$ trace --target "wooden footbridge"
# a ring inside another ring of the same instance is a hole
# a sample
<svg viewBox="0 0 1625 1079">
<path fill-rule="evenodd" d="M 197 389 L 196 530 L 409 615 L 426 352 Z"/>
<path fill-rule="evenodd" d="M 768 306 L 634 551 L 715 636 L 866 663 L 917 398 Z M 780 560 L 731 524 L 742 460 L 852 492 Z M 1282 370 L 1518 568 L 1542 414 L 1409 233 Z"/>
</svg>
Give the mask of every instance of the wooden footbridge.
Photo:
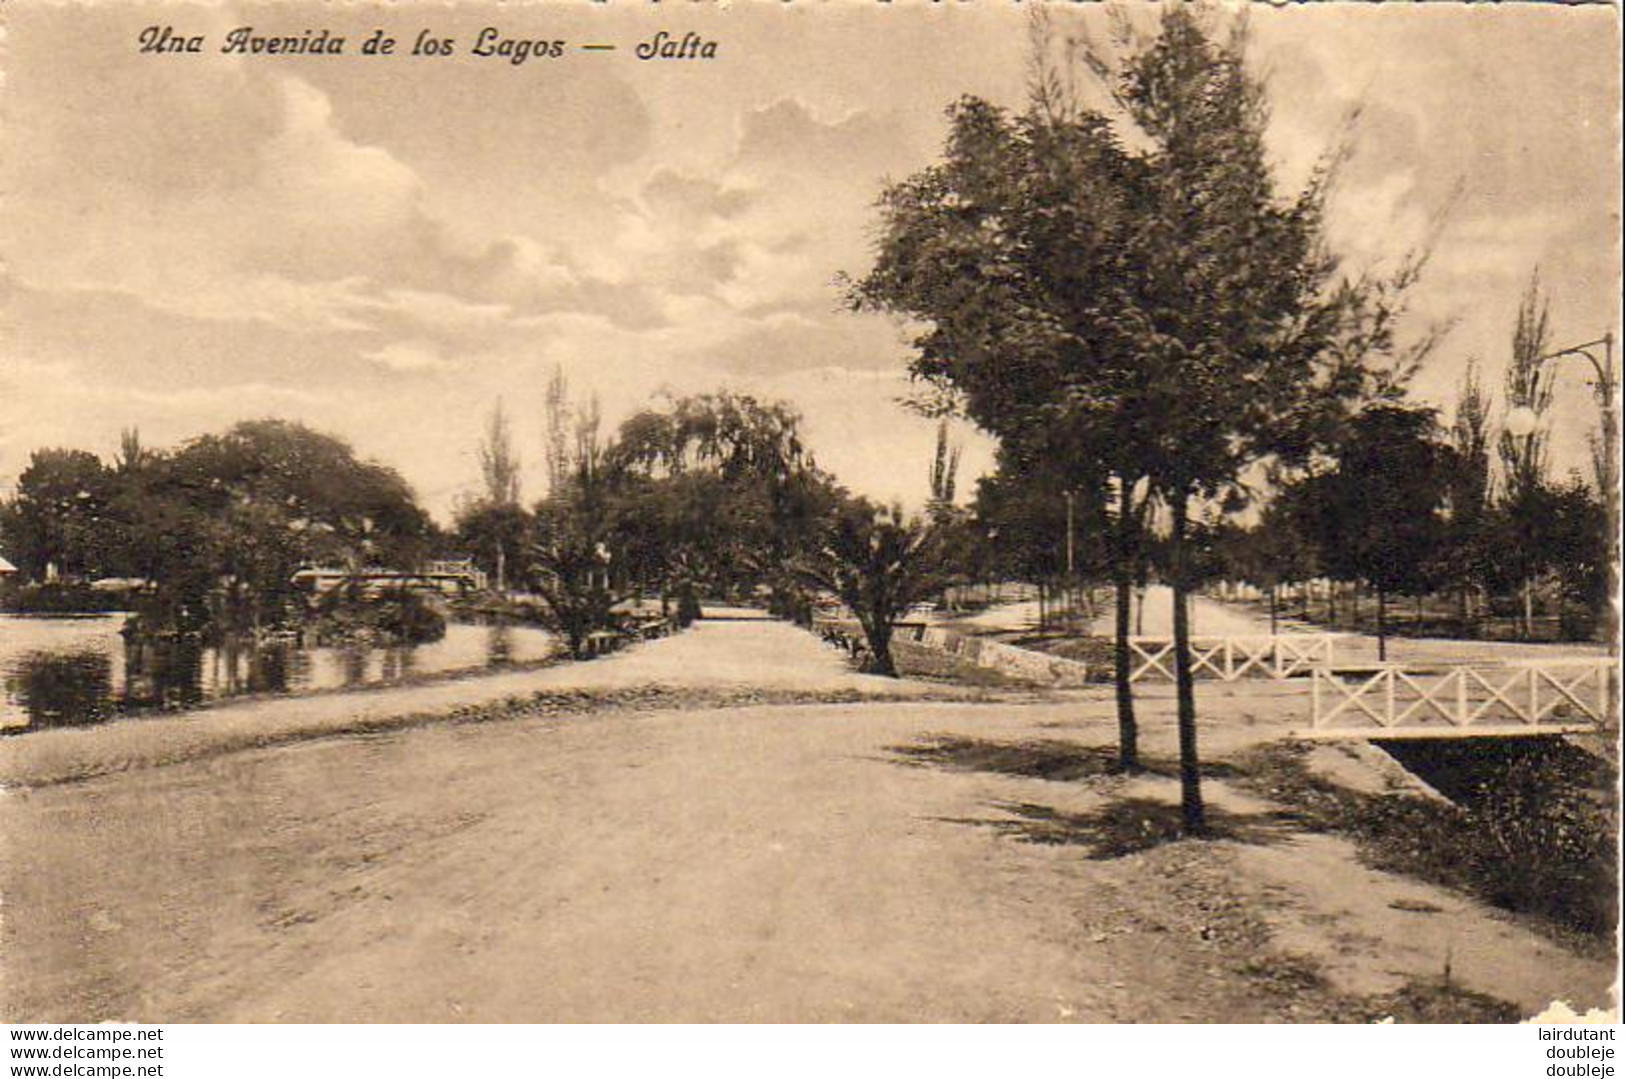
<svg viewBox="0 0 1625 1079">
<path fill-rule="evenodd" d="M 1508 661 L 1497 665 L 1467 664 L 1431 667 L 1385 664 L 1363 668 L 1318 668 L 1311 674 L 1311 726 L 1293 731 L 1296 737 L 1318 740 L 1463 738 L 1578 734 L 1617 730 L 1616 707 L 1619 679 L 1617 662 L 1607 657 Z"/>
<path fill-rule="evenodd" d="M 1280 679 L 1306 676 L 1315 669 L 1333 663 L 1335 634 L 1294 633 L 1238 636 L 1194 636 L 1190 642 L 1192 673 L 1197 678 L 1215 678 L 1227 682 L 1253 677 Z M 1166 637 L 1135 636 L 1129 639 L 1131 658 L 1131 681 L 1175 680 L 1173 640 Z"/>
<path fill-rule="evenodd" d="M 1565 657 L 1423 665 L 1395 663 L 1341 666 L 1336 663 L 1336 634 L 1292 633 L 1269 635 L 1191 638 L 1191 671 L 1196 678 L 1232 682 L 1250 678 L 1307 680 L 1311 723 L 1292 732 L 1295 737 L 1317 740 L 1409 739 L 1564 735 L 1617 730 L 1616 708 L 1619 686 L 1617 662 L 1604 657 Z M 1133 682 L 1175 681 L 1173 642 L 1167 638 L 1137 637 L 1130 639 Z"/>
<path fill-rule="evenodd" d="M 1248 680 L 1296 680 L 1307 687 L 1309 725 L 1292 730 L 1293 737 L 1315 740 L 1449 739 L 1618 732 L 1619 671 L 1617 661 L 1601 656 L 1516 659 L 1501 661 L 1421 664 L 1389 663 L 1337 665 L 1337 633 L 1283 633 L 1228 636 L 1196 636 L 1191 639 L 1192 674 L 1199 679 L 1232 683 Z M 1174 642 L 1166 637 L 1130 637 L 1132 682 L 1175 682 Z M 856 650 L 863 637 L 855 624 L 824 618 L 816 628 L 828 638 Z M 918 622 L 899 622 L 898 638 L 940 645 L 941 628 Z M 1046 661 L 1054 658 L 995 641 L 977 642 L 984 647 L 1022 653 Z"/>
</svg>

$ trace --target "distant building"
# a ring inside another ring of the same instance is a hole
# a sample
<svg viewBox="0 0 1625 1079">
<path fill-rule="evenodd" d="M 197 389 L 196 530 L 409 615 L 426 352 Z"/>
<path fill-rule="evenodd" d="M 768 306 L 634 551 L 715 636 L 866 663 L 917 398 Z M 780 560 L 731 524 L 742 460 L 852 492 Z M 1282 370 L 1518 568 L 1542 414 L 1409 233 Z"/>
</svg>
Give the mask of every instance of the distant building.
<svg viewBox="0 0 1625 1079">
<path fill-rule="evenodd" d="M 487 588 L 486 575 L 475 567 L 472 561 L 431 562 L 422 572 L 408 572 L 372 567 L 354 570 L 328 567 L 309 567 L 299 570 L 291 579 L 293 584 L 315 595 L 321 595 L 341 587 L 357 586 L 370 595 L 401 588 L 419 591 L 437 592 L 451 597 Z"/>
<path fill-rule="evenodd" d="M 105 577 L 91 582 L 90 586 L 93 591 L 105 593 L 133 593 L 153 589 L 153 583 L 145 578 L 123 577 Z"/>
</svg>

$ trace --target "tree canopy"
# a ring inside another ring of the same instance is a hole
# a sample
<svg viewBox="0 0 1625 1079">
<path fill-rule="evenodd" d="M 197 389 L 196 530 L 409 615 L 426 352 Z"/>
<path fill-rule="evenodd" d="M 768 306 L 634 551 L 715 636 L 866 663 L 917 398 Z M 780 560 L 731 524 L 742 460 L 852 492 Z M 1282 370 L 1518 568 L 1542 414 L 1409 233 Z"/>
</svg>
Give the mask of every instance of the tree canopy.
<svg viewBox="0 0 1625 1079">
<path fill-rule="evenodd" d="M 1067 446 L 1068 460 L 1105 462 L 1124 500 L 1118 518 L 1126 527 L 1140 512 L 1128 497 L 1143 480 L 1169 508 L 1174 527 L 1172 570 L 1177 597 L 1185 590 L 1182 545 L 1192 497 L 1224 495 L 1260 460 L 1305 460 L 1369 400 L 1396 395 L 1430 340 L 1404 348 L 1395 333 L 1404 291 L 1421 266 L 1408 258 L 1390 279 L 1345 274 L 1325 240 L 1324 219 L 1335 154 L 1293 195 L 1279 191 L 1265 148 L 1266 109 L 1262 84 L 1247 68 L 1243 32 L 1220 33 L 1206 13 L 1176 5 L 1162 13 L 1154 35 L 1118 57 L 1087 57 L 1114 109 L 1091 108 L 1040 60 L 1029 104 L 1017 114 L 972 97 L 952 106 L 943 161 L 884 190 L 875 266 L 850 289 L 855 307 L 896 312 L 921 321 L 912 373 L 955 390 L 971 418 L 1010 447 L 1041 441 Z M 1202 824 L 1194 767 L 1194 709 L 1187 643 L 1177 643 L 1188 826 Z M 1183 599 L 1176 599 L 1176 637 L 1182 637 Z"/>
<path fill-rule="evenodd" d="M 38 451 L 0 517 L 5 548 L 30 577 L 42 577 L 48 564 L 74 577 L 128 576 L 149 580 L 144 616 L 157 627 L 190 630 L 281 622 L 288 616 L 293 594 L 292 576 L 303 564 L 413 568 L 430 550 L 433 526 L 406 483 L 393 469 L 360 459 L 344 441 L 286 420 L 241 422 L 223 433 L 201 436 L 168 453 L 149 449 L 128 437 L 113 468 L 84 451 Z"/>
</svg>

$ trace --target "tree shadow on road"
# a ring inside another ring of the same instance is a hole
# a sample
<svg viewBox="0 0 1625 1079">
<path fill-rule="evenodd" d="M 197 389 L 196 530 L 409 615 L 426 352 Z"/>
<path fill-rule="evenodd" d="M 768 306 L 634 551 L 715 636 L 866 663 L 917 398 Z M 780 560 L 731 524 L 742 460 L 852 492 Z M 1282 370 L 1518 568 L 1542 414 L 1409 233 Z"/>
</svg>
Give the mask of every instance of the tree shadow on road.
<svg viewBox="0 0 1625 1079">
<path fill-rule="evenodd" d="M 941 818 L 944 822 L 991 828 L 1000 834 L 1028 843 L 1084 847 L 1090 860 L 1110 860 L 1152 849 L 1163 844 L 1188 838 L 1182 829 L 1180 805 L 1147 798 L 1117 799 L 1097 810 L 1075 813 L 1040 804 L 1021 802 L 994 802 L 993 807 L 1011 815 L 1005 818 Z M 1231 840 L 1251 844 L 1266 844 L 1280 841 L 1304 830 L 1304 820 L 1290 810 L 1240 814 L 1209 807 L 1207 811 L 1207 830 L 1199 838 L 1207 840 Z"/>
<path fill-rule="evenodd" d="M 1058 740 L 1035 740 L 1004 742 L 941 735 L 929 736 L 914 744 L 888 747 L 907 764 L 939 767 L 956 771 L 979 771 L 1064 782 L 1137 774 L 1177 779 L 1180 767 L 1176 759 L 1142 755 L 1138 772 L 1122 770 L 1115 747 L 1082 745 Z M 1202 771 L 1205 778 L 1232 778 L 1237 769 L 1222 762 L 1204 763 Z"/>
</svg>

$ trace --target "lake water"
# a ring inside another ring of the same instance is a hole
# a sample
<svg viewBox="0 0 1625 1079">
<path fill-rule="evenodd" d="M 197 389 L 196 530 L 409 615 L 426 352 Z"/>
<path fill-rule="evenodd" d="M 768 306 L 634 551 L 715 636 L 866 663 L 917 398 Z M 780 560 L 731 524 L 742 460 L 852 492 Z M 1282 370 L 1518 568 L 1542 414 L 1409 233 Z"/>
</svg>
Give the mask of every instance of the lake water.
<svg viewBox="0 0 1625 1079">
<path fill-rule="evenodd" d="M 35 729 L 94 724 L 127 715 L 187 708 L 233 696 L 355 687 L 396 682 L 408 677 L 503 667 L 543 660 L 552 653 L 552 636 L 535 626 L 452 623 L 440 642 L 374 648 L 366 645 L 300 646 L 289 640 L 204 647 L 195 643 L 128 644 L 119 633 L 124 615 L 59 618 L 0 615 L 0 730 L 13 734 Z"/>
</svg>

